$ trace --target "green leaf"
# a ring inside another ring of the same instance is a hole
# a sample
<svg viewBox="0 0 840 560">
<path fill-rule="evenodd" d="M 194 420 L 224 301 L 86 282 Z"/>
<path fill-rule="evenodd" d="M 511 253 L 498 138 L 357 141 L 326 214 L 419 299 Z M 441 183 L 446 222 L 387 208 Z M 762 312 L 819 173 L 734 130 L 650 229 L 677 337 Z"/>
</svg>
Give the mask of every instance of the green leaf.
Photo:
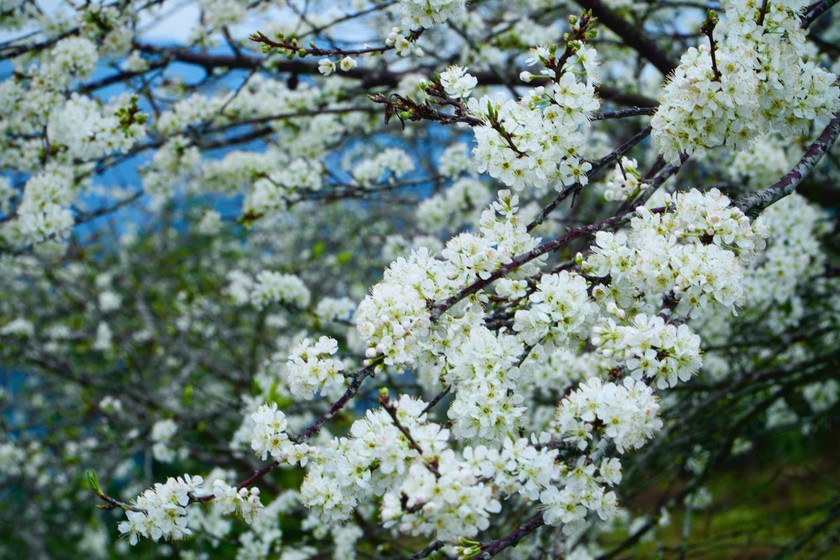
<svg viewBox="0 0 840 560">
<path fill-rule="evenodd" d="M 348 251 L 344 251 L 338 254 L 337 259 L 338 263 L 342 265 L 347 265 L 351 261 L 352 257 L 352 253 Z"/>
<path fill-rule="evenodd" d="M 92 490 L 99 496 L 102 492 L 98 479 L 96 472 L 92 469 L 88 469 L 84 472 L 88 483 Z"/>
<path fill-rule="evenodd" d="M 184 405 L 188 405 L 191 403 L 194 391 L 193 385 L 187 384 L 184 388 L 182 396 L 182 402 Z"/>
<path fill-rule="evenodd" d="M 322 241 L 318 241 L 313 247 L 311 253 L 312 259 L 316 259 L 320 258 L 323 254 L 325 250 L 325 245 Z"/>
</svg>

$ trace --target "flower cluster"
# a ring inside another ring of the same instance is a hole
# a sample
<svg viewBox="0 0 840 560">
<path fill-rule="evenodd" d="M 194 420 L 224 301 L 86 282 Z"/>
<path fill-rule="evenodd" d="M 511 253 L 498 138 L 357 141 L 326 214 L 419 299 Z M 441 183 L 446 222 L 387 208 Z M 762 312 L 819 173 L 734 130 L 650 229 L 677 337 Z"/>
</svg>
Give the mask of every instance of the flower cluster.
<svg viewBox="0 0 840 560">
<path fill-rule="evenodd" d="M 372 358 L 378 355 L 384 355 L 384 362 L 389 365 L 411 365 L 421 350 L 418 342 L 426 337 L 431 323 L 425 297 L 422 291 L 423 285 L 413 286 L 397 275 L 397 270 L 414 266 L 421 260 L 431 260 L 427 252 L 422 251 L 411 255 L 410 261 L 400 258 L 385 272 L 384 280 L 373 287 L 370 294 L 360 303 L 355 316 L 355 320 L 359 333 L 368 346 L 367 357 Z"/>
<path fill-rule="evenodd" d="M 560 473 L 556 462 L 558 451 L 549 446 L 551 435 L 546 431 L 538 435 L 533 434 L 530 440 L 525 438 L 505 438 L 500 449 L 480 445 L 476 447 L 467 446 L 463 452 L 464 459 L 481 478 L 492 482 L 502 495 L 519 494 L 533 501 L 538 500 L 541 491 L 551 486 L 552 482 L 558 478 Z"/>
<path fill-rule="evenodd" d="M 315 313 L 318 318 L 325 322 L 340 321 L 348 321 L 354 313 L 357 305 L 354 301 L 348 298 L 334 298 L 328 297 L 321 300 L 315 308 Z"/>
<path fill-rule="evenodd" d="M 231 486 L 221 480 L 217 479 L 214 482 L 213 486 L 215 498 L 214 503 L 221 513 L 225 514 L 234 513 L 241 515 L 244 520 L 251 525 L 259 516 L 264 508 L 259 498 L 260 494 L 259 489 L 255 487 L 250 489 L 244 487 L 240 488 Z"/>
<path fill-rule="evenodd" d="M 173 462 L 176 456 L 175 450 L 170 447 L 171 441 L 177 431 L 178 427 L 174 420 L 170 419 L 165 419 L 157 422 L 153 425 L 150 437 L 153 442 L 152 450 L 153 456 L 157 461 L 164 463 L 169 463 Z"/>
<path fill-rule="evenodd" d="M 286 379 L 290 392 L 296 397 L 310 400 L 318 391 L 331 393 L 342 390 L 346 384 L 345 378 L 341 373 L 344 369 L 342 362 L 330 357 L 338 351 L 337 340 L 323 336 L 315 342 L 308 338 L 304 339 L 294 347 L 289 356 L 287 363 L 287 374 Z"/>
<path fill-rule="evenodd" d="M 119 523 L 118 528 L 121 533 L 128 538 L 131 545 L 136 545 L 139 536 L 157 541 L 162 538 L 166 540 L 181 540 L 192 534 L 188 527 L 187 506 L 191 500 L 191 496 L 201 490 L 204 480 L 201 476 L 184 475 L 183 477 L 170 478 L 163 484 L 159 483 L 143 492 L 136 500 L 136 507 L 125 512 L 127 520 Z"/>
<path fill-rule="evenodd" d="M 830 410 L 837 402 L 840 395 L 840 383 L 835 379 L 830 379 L 823 382 L 812 383 L 804 387 L 802 392 L 805 399 L 814 412 L 821 413 Z"/>
<path fill-rule="evenodd" d="M 564 440 L 574 444 L 582 450 L 590 447 L 595 436 L 600 435 L 612 441 L 620 453 L 643 446 L 645 442 L 653 437 L 653 433 L 662 427 L 662 422 L 659 416 L 659 404 L 650 387 L 630 377 L 626 377 L 620 385 L 612 382 L 604 383 L 598 378 L 593 378 L 582 384 L 567 397 L 563 399 L 557 409 L 555 430 Z"/>
<path fill-rule="evenodd" d="M 587 81 L 579 80 L 576 73 L 568 69 L 558 77 L 553 70 L 547 70 L 551 79 L 550 85 L 538 87 L 517 102 L 498 94 L 492 97 L 471 98 L 468 104 L 471 114 L 485 121 L 486 125 L 474 127 L 476 146 L 473 152 L 478 172 L 488 172 L 491 176 L 518 191 L 528 187 L 541 187 L 552 184 L 558 190 L 576 181 L 586 185 L 591 164 L 580 159 L 578 148 L 583 144 L 584 133 L 589 127 L 589 115 L 600 106 L 595 92 L 593 75 L 587 73 Z M 555 63 L 555 55 L 543 47 L 535 57 L 548 65 Z M 589 56 L 594 61 L 596 52 L 590 49 Z"/>
<path fill-rule="evenodd" d="M 270 271 L 261 271 L 256 278 L 256 283 L 250 296 L 252 304 L 256 307 L 263 308 L 272 303 L 280 303 L 305 308 L 309 304 L 311 295 L 308 289 L 300 278 L 290 274 L 286 274 Z"/>
<path fill-rule="evenodd" d="M 479 234 L 463 233 L 450 239 L 441 253 L 442 260 L 434 259 L 426 248 L 413 251 L 408 258 L 399 257 L 385 272 L 383 281 L 373 287 L 371 294 L 360 303 L 356 316 L 356 323 L 360 334 L 368 346 L 368 358 L 383 354 L 385 364 L 398 366 L 413 365 L 424 349 L 430 349 L 435 356 L 440 354 L 441 333 L 444 338 L 451 336 L 440 330 L 429 339 L 431 323 L 430 311 L 427 302 L 442 301 L 461 288 L 489 275 L 514 257 L 536 247 L 540 239 L 531 236 L 518 214 L 518 197 L 507 190 L 499 191 L 499 199 L 481 214 Z M 538 271 L 539 258 L 518 268 L 514 276 L 524 276 Z"/>
<path fill-rule="evenodd" d="M 371 186 L 389 179 L 400 178 L 414 170 L 414 161 L 404 150 L 397 148 L 387 148 L 374 157 L 362 161 L 353 168 L 353 178 L 364 186 Z"/>
<path fill-rule="evenodd" d="M 395 401 L 388 401 L 390 412 L 383 409 L 368 411 L 365 417 L 354 422 L 350 429 L 351 437 L 332 440 L 326 448 L 320 448 L 315 456 L 301 487 L 301 502 L 315 510 L 324 522 L 342 521 L 348 518 L 360 499 L 368 493 L 379 495 L 404 480 L 415 460 L 425 469 L 432 469 L 433 459 L 444 450 L 450 432 L 427 420 L 423 411 L 427 405 L 421 400 L 404 395 Z"/>
<path fill-rule="evenodd" d="M 246 198 L 243 205 L 245 214 L 253 219 L 272 212 L 286 208 L 289 202 L 300 198 L 303 194 L 319 191 L 322 187 L 322 178 L 323 170 L 320 166 L 302 158 L 296 158 L 281 168 L 275 170 L 256 180 L 253 184 L 253 188 Z"/>
<path fill-rule="evenodd" d="M 251 447 L 264 461 L 268 454 L 275 458 L 287 455 L 293 445 L 286 433 L 287 425 L 285 414 L 277 408 L 275 403 L 261 405 L 250 417 L 254 424 L 251 437 Z"/>
<path fill-rule="evenodd" d="M 684 324 L 677 326 L 666 324 L 662 317 L 638 314 L 626 325 L 616 325 L 613 319 L 608 319 L 593 329 L 592 342 L 600 353 L 618 365 L 624 365 L 635 380 L 646 378 L 655 381 L 657 388 L 662 389 L 676 386 L 678 381 L 688 381 L 699 369 L 702 362 L 700 356 L 700 337 L 692 333 L 688 326 Z"/>
<path fill-rule="evenodd" d="M 449 145 L 440 156 L 438 163 L 438 171 L 442 176 L 450 178 L 455 178 L 466 172 L 470 172 L 473 167 L 471 160 L 469 146 L 463 142 L 459 142 Z"/>
<path fill-rule="evenodd" d="M 446 541 L 476 536 L 478 532 L 487 529 L 490 523 L 490 515 L 501 512 L 501 503 L 494 497 L 492 488 L 479 480 L 481 475 L 456 456 L 452 449 L 438 455 L 438 475 L 418 463 L 412 464 L 402 484 L 384 495 L 381 514 L 383 525 L 387 528 L 397 525 L 401 533 L 427 536 Z"/>
<path fill-rule="evenodd" d="M 95 160 L 116 151 L 126 154 L 145 134 L 145 115 L 137 113 L 136 98 L 132 99 L 127 95 L 109 107 L 102 108 L 92 99 L 74 93 L 60 111 L 53 112 L 50 116 L 47 130 L 51 143 L 66 151 L 64 156 L 72 160 Z"/>
<path fill-rule="evenodd" d="M 794 193 L 765 210 L 755 222 L 770 231 L 766 250 L 755 266 L 748 271 L 745 278 L 745 298 L 749 308 L 766 315 L 768 323 L 774 331 L 781 332 L 785 327 L 794 325 L 801 319 L 805 311 L 800 292 L 802 286 L 821 273 L 825 265 L 825 256 L 818 239 L 827 232 L 828 225 L 825 212 L 820 210 L 801 195 Z"/>
<path fill-rule="evenodd" d="M 430 197 L 421 202 L 417 208 L 416 214 L 419 223 L 426 231 L 436 233 L 444 229 L 451 231 L 457 230 L 460 226 L 476 222 L 482 208 L 490 202 L 490 191 L 478 180 L 471 178 L 464 178 L 455 182 L 444 192 Z"/>
<path fill-rule="evenodd" d="M 807 3 L 802 1 L 761 3 L 744 0 L 731 0 L 721 3 L 729 20 L 716 28 L 707 20 L 706 26 L 716 37 L 711 45 L 703 44 L 686 52 L 664 90 L 659 108 L 652 120 L 652 137 L 657 148 L 670 163 L 679 163 L 681 152 L 702 154 L 708 149 L 723 145 L 736 149 L 746 147 L 751 140 L 774 129 L 785 136 L 804 133 L 812 120 L 829 118 L 840 106 L 835 75 L 823 69 L 814 61 L 806 61 L 805 31 L 800 24 L 799 14 Z M 762 24 L 758 23 L 760 9 L 766 9 Z"/>
<path fill-rule="evenodd" d="M 712 305 L 734 310 L 743 300 L 743 267 L 751 262 L 764 247 L 764 227 L 752 225 L 747 217 L 716 189 L 703 193 L 696 190 L 676 194 L 665 201 L 671 211 L 659 213 L 643 207 L 639 208 L 628 232 L 597 232 L 595 248 L 582 266 L 587 273 L 602 278 L 610 276 L 609 286 L 596 286 L 592 294 L 602 303 L 624 309 L 634 309 L 633 299 L 641 295 L 660 298 L 672 294 L 677 303 L 676 313 L 685 316 Z"/>
<path fill-rule="evenodd" d="M 423 50 L 415 45 L 415 41 L 410 32 L 400 27 L 393 27 L 389 32 L 384 43 L 389 47 L 393 47 L 396 54 L 401 57 L 406 57 L 411 55 L 422 56 Z"/>
<path fill-rule="evenodd" d="M 17 208 L 17 218 L 12 221 L 2 230 L 5 238 L 14 246 L 24 246 L 53 238 L 60 239 L 67 239 L 75 222 L 72 212 L 68 207 L 76 194 L 71 167 L 51 166 L 42 172 L 31 177 L 25 185 L 23 196 Z"/>
<path fill-rule="evenodd" d="M 440 82 L 447 94 L 454 98 L 468 98 L 470 94 L 477 84 L 477 79 L 473 76 L 467 73 L 467 69 L 453 64 L 440 74 Z"/>
<path fill-rule="evenodd" d="M 7 336 L 11 336 L 30 337 L 34 335 L 34 327 L 32 322 L 22 317 L 17 317 L 0 327 L 0 335 Z"/>
<path fill-rule="evenodd" d="M 318 69 L 323 76 L 329 76 L 335 72 L 337 67 L 335 62 L 328 58 L 323 58 L 319 60 Z M 357 62 L 353 57 L 346 56 L 339 61 L 338 66 L 342 71 L 347 72 L 357 67 Z"/>
<path fill-rule="evenodd" d="M 586 280 L 578 274 L 563 271 L 556 274 L 548 274 L 541 277 L 536 290 L 529 298 L 531 304 L 529 308 L 517 311 L 514 318 L 514 329 L 526 344 L 533 345 L 539 343 L 546 346 L 547 351 L 552 351 L 555 346 L 566 346 L 575 341 L 580 341 L 588 336 L 590 327 L 598 310 L 598 306 L 592 301 L 587 292 L 588 286 Z"/>
<path fill-rule="evenodd" d="M 527 409 L 523 406 L 524 398 L 517 386 L 518 371 L 515 366 L 523 350 L 522 344 L 513 336 L 503 333 L 495 333 L 484 327 L 475 327 L 456 345 L 452 345 L 445 354 L 447 366 L 442 380 L 455 390 L 455 398 L 447 413 L 453 424 L 452 431 L 459 439 L 478 442 L 497 441 L 514 433 L 522 423 Z"/>
<path fill-rule="evenodd" d="M 569 469 L 561 478 L 562 485 L 551 486 L 540 494 L 540 501 L 545 508 L 544 517 L 546 524 L 554 526 L 563 526 L 564 532 L 569 534 L 581 528 L 588 511 L 593 511 L 604 521 L 612 518 L 618 513 L 618 499 L 614 492 L 606 490 L 606 486 L 618 484 L 621 478 L 621 465 L 619 460 L 615 458 L 604 460 L 598 467 L 593 463 L 588 463 L 581 457 L 574 467 Z"/>
</svg>

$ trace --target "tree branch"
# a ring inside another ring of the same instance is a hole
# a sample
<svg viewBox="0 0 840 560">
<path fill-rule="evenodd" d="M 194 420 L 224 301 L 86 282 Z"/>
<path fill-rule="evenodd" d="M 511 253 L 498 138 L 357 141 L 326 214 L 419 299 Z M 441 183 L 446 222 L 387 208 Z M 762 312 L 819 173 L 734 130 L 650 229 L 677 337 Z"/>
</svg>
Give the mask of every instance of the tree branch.
<svg viewBox="0 0 840 560">
<path fill-rule="evenodd" d="M 815 21 L 835 5 L 839 0 L 819 0 L 807 8 L 800 18 L 801 24 L 803 28 L 807 28 Z"/>
<path fill-rule="evenodd" d="M 516 545 L 525 537 L 544 525 L 544 521 L 542 512 L 540 512 L 521 525 L 515 530 L 504 537 L 482 546 L 481 560 L 488 560 L 506 548 Z"/>
<path fill-rule="evenodd" d="M 751 218 L 755 218 L 762 211 L 774 203 L 793 193 L 805 177 L 809 175 L 815 166 L 831 147 L 840 132 L 840 113 L 836 113 L 817 140 L 810 146 L 796 166 L 775 184 L 759 192 L 740 198 L 735 204 Z"/>
<path fill-rule="evenodd" d="M 202 67 L 208 72 L 221 68 L 251 70 L 261 65 L 273 72 L 320 76 L 317 64 L 295 59 L 288 60 L 277 57 L 267 62 L 264 58 L 243 54 L 239 56 L 201 52 L 177 46 L 159 46 L 136 41 L 134 48 L 144 53 L 165 57 L 171 60 Z M 395 88 L 406 73 L 374 68 L 358 67 L 341 73 L 341 77 L 359 80 L 361 87 L 366 89 L 376 87 Z M 658 107 L 658 101 L 639 94 L 625 92 L 615 88 L 602 85 L 596 88 L 598 95 L 603 99 L 620 105 L 636 107 Z M 489 71 L 474 73 L 479 85 L 504 85 L 499 76 Z M 432 71 L 425 72 L 431 79 Z M 503 79 L 513 79 L 502 75 Z"/>
</svg>

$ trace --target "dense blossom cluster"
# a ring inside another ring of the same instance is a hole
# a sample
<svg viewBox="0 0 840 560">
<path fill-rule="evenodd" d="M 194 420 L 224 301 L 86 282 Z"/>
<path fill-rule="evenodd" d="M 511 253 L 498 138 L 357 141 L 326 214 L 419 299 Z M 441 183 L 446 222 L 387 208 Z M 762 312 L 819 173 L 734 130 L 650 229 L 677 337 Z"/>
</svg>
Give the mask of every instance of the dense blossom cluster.
<svg viewBox="0 0 840 560">
<path fill-rule="evenodd" d="M 68 238 L 75 221 L 71 210 L 67 207 L 75 196 L 72 172 L 68 167 L 54 167 L 30 178 L 25 185 L 23 196 L 17 208 L 17 219 L 11 222 L 3 231 L 5 239 L 13 245 L 24 246 L 53 238 L 63 240 Z"/>
<path fill-rule="evenodd" d="M 804 1 L 759 3 L 745 0 L 730 0 L 722 3 L 728 17 L 716 28 L 707 21 L 707 25 L 714 29 L 714 44 L 704 44 L 686 51 L 664 90 L 660 107 L 651 121 L 655 145 L 670 163 L 679 163 L 681 153 L 702 155 L 708 149 L 723 145 L 742 150 L 754 139 L 770 131 L 776 131 L 786 136 L 804 133 L 814 119 L 827 120 L 840 106 L 840 97 L 835 86 L 836 76 L 809 58 L 799 16 L 809 2 Z M 766 10 L 761 24 L 759 14 Z"/>
<path fill-rule="evenodd" d="M 618 511 L 617 496 L 613 491 L 605 491 L 606 485 L 614 484 L 612 477 L 617 471 L 620 481 L 620 466 L 616 467 L 616 458 L 600 466 L 600 472 L 597 476 L 595 465 L 578 465 L 565 476 L 563 487 L 552 486 L 540 494 L 540 501 L 545 506 L 544 519 L 547 525 L 563 526 L 564 533 L 570 534 L 582 528 L 588 511 L 593 511 L 603 520 L 613 519 Z"/>
<path fill-rule="evenodd" d="M 744 301 L 744 289 L 742 283 L 744 265 L 751 263 L 763 248 L 765 231 L 760 225 L 756 226 L 718 190 L 713 189 L 704 194 L 694 190 L 666 198 L 667 212 L 656 212 L 644 207 L 639 207 L 628 232 L 597 232 L 595 248 L 584 263 L 584 269 L 596 277 L 609 277 L 609 284 L 596 289 L 596 299 L 605 304 L 612 304 L 621 309 L 646 309 L 635 300 L 640 295 L 662 299 L 671 293 L 676 301 L 675 313 L 683 317 L 711 305 L 733 310 Z"/>
<path fill-rule="evenodd" d="M 557 410 L 556 429 L 564 439 L 583 449 L 592 445 L 593 437 L 597 434 L 612 441 L 619 452 L 641 447 L 662 426 L 662 422 L 658 417 L 659 406 L 651 388 L 639 381 L 626 377 L 622 384 L 602 383 L 599 378 L 594 378 L 583 384 L 560 403 Z"/>
<path fill-rule="evenodd" d="M 256 277 L 256 281 L 250 296 L 251 303 L 258 308 L 262 308 L 272 303 L 281 303 L 303 307 L 308 306 L 311 296 L 309 290 L 300 278 L 294 275 L 278 273 L 271 271 L 262 271 Z"/>
<path fill-rule="evenodd" d="M 468 105 L 472 114 L 488 123 L 473 129 L 476 141 L 474 153 L 478 171 L 486 172 L 503 183 L 518 191 L 552 185 L 558 190 L 575 182 L 588 183 L 587 173 L 591 168 L 591 164 L 581 159 L 579 152 L 589 125 L 589 117 L 600 105 L 595 93 L 595 85 L 598 79 L 597 56 L 593 48 L 582 47 L 575 64 L 580 69 L 565 68 L 561 75 L 551 69 L 559 57 L 555 51 L 543 47 L 534 50 L 533 60 L 546 66 L 545 75 L 552 81 L 546 86 L 540 86 L 517 101 L 500 94 L 470 99 Z M 578 78 L 579 72 L 585 74 L 585 81 Z"/>
<path fill-rule="evenodd" d="M 84 37 L 65 37 L 50 48 L 50 57 L 40 64 L 23 64 L 15 68 L 16 77 L 0 83 L 0 117 L 3 121 L 3 133 L 9 137 L 18 135 L 14 142 L 4 143 L 3 164 L 31 174 L 12 220 L 3 223 L 0 233 L 7 243 L 20 248 L 49 242 L 60 248 L 68 238 L 75 221 L 70 207 L 81 190 L 74 165 L 95 160 L 116 153 L 126 153 L 145 136 L 145 116 L 137 109 L 137 97 L 123 95 L 106 104 L 86 96 L 68 92 L 75 82 L 88 78 L 96 68 L 99 58 L 96 45 Z M 47 144 L 19 138 L 32 138 L 42 132 L 46 132 Z M 47 166 L 39 165 L 47 159 L 51 160 Z"/>
<path fill-rule="evenodd" d="M 524 348 L 516 338 L 505 333 L 495 333 L 482 326 L 470 329 L 457 346 L 453 346 L 444 354 L 448 366 L 442 380 L 456 391 L 456 396 L 447 414 L 453 422 L 453 432 L 459 439 L 481 443 L 496 441 L 516 432 L 517 428 L 524 424 L 527 409 L 523 406 L 525 397 L 518 391 L 518 372 L 514 367 Z"/>
<path fill-rule="evenodd" d="M 184 475 L 183 477 L 170 478 L 163 484 L 159 483 L 142 493 L 137 499 L 134 507 L 126 512 L 127 520 L 119 523 L 119 529 L 129 540 L 130 544 L 135 544 L 140 536 L 157 541 L 162 538 L 166 540 L 181 540 L 192 534 L 188 524 L 187 507 L 191 501 L 203 487 L 204 479 L 199 476 Z"/>
<path fill-rule="evenodd" d="M 423 401 L 403 395 L 399 400 L 393 403 L 393 418 L 384 410 L 368 411 L 365 417 L 353 423 L 350 429 L 350 438 L 333 439 L 326 448 L 321 448 L 314 458 L 301 488 L 301 498 L 304 504 L 317 510 L 325 521 L 344 521 L 363 496 L 370 492 L 380 495 L 387 489 L 400 482 L 406 475 L 412 462 L 418 461 L 428 469 L 433 457 L 444 449 L 450 433 L 436 424 L 427 422 L 422 412 L 426 405 Z"/>
<path fill-rule="evenodd" d="M 481 482 L 477 472 L 458 459 L 452 451 L 441 453 L 438 460 L 439 476 L 420 465 L 413 463 L 400 487 L 385 495 L 383 499 L 382 521 L 386 527 L 397 526 L 403 534 L 431 536 L 448 540 L 473 537 L 489 526 L 490 515 L 501 511 L 501 505 L 494 495 L 490 486 Z M 403 506 L 402 496 L 408 497 Z"/>
<path fill-rule="evenodd" d="M 383 354 L 385 364 L 401 366 L 413 365 L 426 347 L 438 354 L 435 350 L 443 339 L 452 337 L 453 333 L 439 330 L 431 331 L 432 323 L 427 302 L 441 301 L 457 290 L 489 275 L 514 257 L 536 247 L 539 240 L 530 235 L 518 214 L 518 197 L 507 190 L 499 192 L 499 199 L 480 216 L 480 234 L 462 233 L 449 240 L 441 253 L 442 259 L 435 259 L 427 249 L 414 250 L 408 258 L 399 258 L 386 270 L 383 280 L 372 288 L 371 294 L 360 303 L 355 318 L 359 333 L 368 345 L 368 358 Z M 519 268 L 517 274 L 526 275 L 536 271 L 536 264 L 530 264 Z"/>
<path fill-rule="evenodd" d="M 51 142 L 65 150 L 64 156 L 71 160 L 94 160 L 115 152 L 127 153 L 131 147 L 145 136 L 145 128 L 142 122 L 121 122 L 120 115 L 136 106 L 137 99 L 126 96 L 110 106 L 102 108 L 92 99 L 74 94 L 67 101 L 60 112 L 52 112 L 47 128 Z"/>
<path fill-rule="evenodd" d="M 355 315 L 359 333 L 368 342 L 369 348 L 368 353 L 371 358 L 378 355 L 384 355 L 385 363 L 389 365 L 411 364 L 420 350 L 418 340 L 426 337 L 431 324 L 424 294 L 412 286 L 408 289 L 400 282 L 387 280 L 395 276 L 388 273 L 404 262 L 398 260 L 390 269 L 386 270 L 385 281 L 374 286 L 369 297 L 361 302 Z M 412 255 L 412 261 L 430 258 L 426 252 Z"/>
<path fill-rule="evenodd" d="M 251 435 L 251 448 L 264 460 L 267 455 L 277 457 L 288 453 L 292 446 L 290 439 L 286 433 L 287 425 L 285 414 L 277 408 L 276 404 L 272 403 L 271 405 L 265 404 L 260 406 L 250 417 L 254 424 Z"/>
<path fill-rule="evenodd" d="M 597 346 L 597 350 L 614 363 L 625 366 L 634 380 L 649 378 L 660 389 L 677 386 L 678 381 L 688 381 L 701 367 L 700 348 L 700 337 L 692 333 L 687 325 L 666 324 L 661 316 L 647 316 L 641 313 L 632 318 L 628 325 L 617 325 L 613 319 L 609 319 L 594 328 L 593 344 Z"/>
<path fill-rule="evenodd" d="M 598 310 L 596 304 L 589 298 L 587 281 L 581 276 L 564 270 L 557 274 L 548 274 L 541 277 L 536 290 L 530 297 L 531 306 L 515 313 L 514 329 L 527 345 L 542 343 L 552 350 L 555 345 L 566 346 L 573 342 L 582 340 L 588 336 L 591 323 Z"/>
<path fill-rule="evenodd" d="M 250 524 L 254 522 L 261 514 L 263 506 L 260 500 L 260 493 L 259 489 L 255 487 L 250 489 L 233 487 L 221 480 L 217 479 L 213 483 L 214 497 L 214 504 L 222 514 L 236 513 L 242 516 L 243 519 Z"/>
<path fill-rule="evenodd" d="M 440 74 L 440 82 L 447 94 L 454 98 L 467 98 L 470 94 L 477 84 L 477 79 L 473 76 L 467 73 L 467 69 L 457 66 L 451 66 Z"/>
<path fill-rule="evenodd" d="M 322 337 L 314 342 L 309 339 L 304 339 L 291 351 L 287 364 L 287 381 L 291 394 L 297 398 L 310 399 L 318 392 L 323 391 L 332 394 L 343 389 L 345 385 L 345 379 L 342 374 L 344 367 L 341 361 L 331 358 L 338 350 L 337 340 L 326 337 Z"/>
</svg>

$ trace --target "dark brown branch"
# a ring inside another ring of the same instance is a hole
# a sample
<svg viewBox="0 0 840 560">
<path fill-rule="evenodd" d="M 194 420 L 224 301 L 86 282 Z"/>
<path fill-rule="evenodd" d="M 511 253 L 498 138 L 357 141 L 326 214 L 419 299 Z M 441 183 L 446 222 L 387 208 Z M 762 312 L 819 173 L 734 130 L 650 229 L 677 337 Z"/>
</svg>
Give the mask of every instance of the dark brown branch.
<svg viewBox="0 0 840 560">
<path fill-rule="evenodd" d="M 293 53 L 300 57 L 311 56 L 358 56 L 368 54 L 380 54 L 394 49 L 394 46 L 389 46 L 369 47 L 358 49 L 344 49 L 334 48 L 326 49 L 313 46 L 305 47 L 299 45 L 295 37 L 287 38 L 283 37 L 278 41 L 274 41 L 260 32 L 256 32 L 249 38 L 255 42 L 261 44 L 270 49 L 276 49 L 280 54 Z M 422 32 L 422 30 L 417 31 L 412 31 L 410 37 L 412 41 L 416 41 Z"/>
<path fill-rule="evenodd" d="M 413 437 L 408 429 L 400 422 L 397 409 L 388 397 L 387 389 L 383 389 L 379 394 L 378 398 L 378 402 L 391 418 L 393 424 L 405 437 L 410 448 L 416 451 L 421 456 L 425 455 L 422 449 Z M 438 479 L 442 477 L 435 463 L 430 460 L 424 460 L 424 464 L 429 471 Z"/>
<path fill-rule="evenodd" d="M 529 519 L 515 530 L 504 537 L 483 545 L 482 548 L 481 560 L 488 560 L 500 552 L 519 543 L 525 537 L 544 525 L 544 521 L 542 511 Z"/>
<path fill-rule="evenodd" d="M 807 8 L 800 18 L 801 24 L 803 28 L 807 28 L 815 21 L 835 5 L 839 0 L 820 0 Z"/>
<path fill-rule="evenodd" d="M 586 174 L 586 178 L 591 178 L 596 173 L 608 165 L 620 159 L 629 150 L 649 135 L 652 129 L 648 126 L 612 152 L 598 160 Z M 580 182 L 576 182 L 565 189 L 550 203 L 540 212 L 540 214 L 526 227 L 529 232 L 541 224 L 567 197 L 580 191 L 584 187 Z"/>
<path fill-rule="evenodd" d="M 445 543 L 440 541 L 435 541 L 429 545 L 429 546 L 417 553 L 412 555 L 409 560 L 421 560 L 428 557 L 437 551 L 445 546 Z"/>
<path fill-rule="evenodd" d="M 768 0 L 762 0 L 762 4 L 759 11 L 759 15 L 756 22 L 758 26 L 763 26 L 767 11 L 768 7 Z"/>
<path fill-rule="evenodd" d="M 632 107 L 627 109 L 614 111 L 605 111 L 594 113 L 589 120 L 595 121 L 602 120 L 626 118 L 640 116 L 652 116 L 656 111 L 656 107 Z"/>
<path fill-rule="evenodd" d="M 544 254 L 554 251 L 575 239 L 618 225 L 629 219 L 629 214 L 621 214 L 599 222 L 571 230 L 564 235 L 541 245 L 515 258 L 510 262 L 503 265 L 487 277 L 479 280 L 461 290 L 457 293 L 431 308 L 431 320 L 436 320 L 449 309 L 463 299 L 478 292 L 501 277 Z"/>
<path fill-rule="evenodd" d="M 721 79 L 721 74 L 718 67 L 716 58 L 717 44 L 714 38 L 713 32 L 718 22 L 718 18 L 717 13 L 713 10 L 709 10 L 701 28 L 701 32 L 708 37 L 710 45 L 710 55 L 714 80 L 719 82 Z"/>
<path fill-rule="evenodd" d="M 759 192 L 741 198 L 735 204 L 750 217 L 754 218 L 762 211 L 774 203 L 793 193 L 805 177 L 809 175 L 815 166 L 829 150 L 840 132 L 840 113 L 836 113 L 818 138 L 806 151 L 798 164 L 775 184 Z"/>
<path fill-rule="evenodd" d="M 329 411 L 321 416 L 314 422 L 301 434 L 297 436 L 290 435 L 291 441 L 301 442 L 309 439 L 314 436 L 327 421 L 338 413 L 357 393 L 364 379 L 373 374 L 375 368 L 380 364 L 381 360 L 374 360 L 357 374 L 344 393 L 338 400 L 334 402 Z M 275 459 L 234 486 L 239 489 L 249 486 L 280 465 L 280 460 Z M 203 496 L 190 498 L 194 502 L 204 502 L 211 501 L 216 498 L 215 493 Z"/>
<path fill-rule="evenodd" d="M 451 387 L 446 387 L 437 394 L 429 403 L 420 414 L 425 414 L 437 405 L 450 391 Z"/>
<path fill-rule="evenodd" d="M 114 212 L 117 210 L 134 202 L 143 196 L 144 192 L 142 190 L 136 192 L 129 196 L 111 205 L 87 212 L 82 212 L 76 217 L 75 222 L 77 224 L 84 223 Z"/>
<path fill-rule="evenodd" d="M 369 376 L 373 375 L 375 369 L 381 362 L 381 358 L 373 361 L 358 373 L 353 379 L 344 393 L 338 400 L 334 402 L 329 411 L 323 415 L 314 422 L 301 434 L 296 439 L 300 441 L 309 439 L 317 433 L 326 421 L 336 415 L 356 394 L 361 386 L 362 382 Z"/>
<path fill-rule="evenodd" d="M 264 58 L 245 54 L 239 56 L 202 52 L 175 46 L 161 46 L 138 42 L 133 47 L 143 53 L 156 55 L 172 60 L 201 67 L 210 72 L 218 68 L 250 70 L 263 64 L 273 72 L 320 76 L 317 64 L 295 59 L 289 60 L 276 58 L 266 64 Z M 376 87 L 395 88 L 406 73 L 367 67 L 358 67 L 342 73 L 342 77 L 359 80 L 361 87 L 367 89 Z M 655 107 L 659 104 L 655 100 L 639 94 L 625 92 L 615 88 L 602 85 L 597 88 L 598 95 L 603 99 L 620 105 L 639 107 Z M 479 85 L 500 85 L 499 77 L 490 71 L 474 73 Z M 432 71 L 426 72 L 431 80 Z"/>
</svg>

